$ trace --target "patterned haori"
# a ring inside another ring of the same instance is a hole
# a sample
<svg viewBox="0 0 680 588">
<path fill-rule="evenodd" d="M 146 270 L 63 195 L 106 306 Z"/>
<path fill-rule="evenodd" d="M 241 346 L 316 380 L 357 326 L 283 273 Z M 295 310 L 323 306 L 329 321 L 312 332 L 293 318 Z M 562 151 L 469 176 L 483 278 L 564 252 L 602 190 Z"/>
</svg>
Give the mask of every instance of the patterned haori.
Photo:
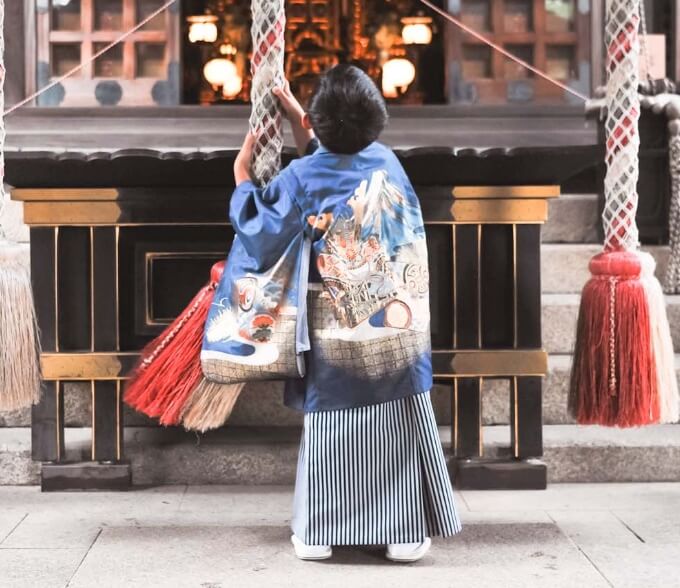
<svg viewBox="0 0 680 588">
<path fill-rule="evenodd" d="M 291 406 L 309 411 L 349 408 L 389 401 L 430 390 L 432 383 L 427 257 L 424 225 L 419 203 L 405 172 L 391 150 L 376 142 L 354 155 L 334 154 L 312 142 L 309 155 L 293 162 L 262 189 L 247 181 L 237 186 L 230 203 L 230 217 L 236 237 L 207 322 L 201 359 L 206 377 L 223 382 L 305 375 L 287 382 L 286 402 Z"/>
</svg>

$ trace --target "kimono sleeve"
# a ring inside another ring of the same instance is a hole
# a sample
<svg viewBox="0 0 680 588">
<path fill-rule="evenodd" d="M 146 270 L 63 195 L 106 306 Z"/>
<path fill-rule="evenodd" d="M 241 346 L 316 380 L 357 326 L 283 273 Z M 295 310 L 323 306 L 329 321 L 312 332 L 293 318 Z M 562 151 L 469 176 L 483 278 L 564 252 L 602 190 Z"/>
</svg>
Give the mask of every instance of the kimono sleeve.
<svg viewBox="0 0 680 588">
<path fill-rule="evenodd" d="M 255 262 L 259 270 L 269 267 L 279 259 L 290 243 L 303 229 L 301 212 L 295 197 L 295 192 L 300 190 L 299 183 L 292 172 L 287 169 L 278 174 L 265 188 L 260 188 L 250 181 L 243 182 L 235 188 L 230 203 L 229 214 L 234 230 L 246 252 Z"/>
</svg>

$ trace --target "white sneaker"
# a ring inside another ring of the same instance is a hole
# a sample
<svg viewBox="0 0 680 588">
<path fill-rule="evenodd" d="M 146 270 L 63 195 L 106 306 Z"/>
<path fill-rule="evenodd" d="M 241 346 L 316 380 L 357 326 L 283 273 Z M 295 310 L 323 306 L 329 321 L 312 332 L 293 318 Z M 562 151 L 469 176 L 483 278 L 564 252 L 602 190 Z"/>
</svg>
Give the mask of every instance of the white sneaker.
<svg viewBox="0 0 680 588">
<path fill-rule="evenodd" d="M 330 558 L 332 554 L 332 547 L 325 545 L 318 546 L 314 545 L 307 545 L 294 535 L 291 535 L 291 540 L 297 557 L 302 560 L 321 560 Z"/>
<path fill-rule="evenodd" d="M 431 539 L 427 536 L 423 542 L 417 543 L 390 544 L 387 546 L 386 557 L 392 561 L 401 562 L 415 562 L 422 558 L 427 552 L 431 545 Z"/>
</svg>

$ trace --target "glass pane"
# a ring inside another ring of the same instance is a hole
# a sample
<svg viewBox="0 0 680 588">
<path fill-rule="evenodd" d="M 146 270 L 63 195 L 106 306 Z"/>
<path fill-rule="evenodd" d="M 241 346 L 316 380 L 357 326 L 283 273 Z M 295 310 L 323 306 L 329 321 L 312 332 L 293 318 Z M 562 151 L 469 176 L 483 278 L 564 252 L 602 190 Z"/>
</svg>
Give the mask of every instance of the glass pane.
<svg viewBox="0 0 680 588">
<path fill-rule="evenodd" d="M 527 32 L 533 30 L 533 21 L 532 17 L 533 11 L 533 4 L 532 0 L 505 0 L 504 23 L 504 32 L 515 33 Z"/>
<path fill-rule="evenodd" d="M 491 49 L 487 46 L 467 45 L 463 47 L 463 76 L 465 79 L 486 78 L 491 77 Z"/>
<path fill-rule="evenodd" d="M 165 78 L 166 74 L 165 67 L 165 45 L 161 43 L 137 43 L 135 47 L 136 55 L 136 77 Z"/>
<path fill-rule="evenodd" d="M 137 22 L 140 22 L 149 16 L 163 5 L 164 1 L 162 0 L 136 0 L 136 14 Z M 166 10 L 156 16 L 144 26 L 143 26 L 141 30 L 164 30 L 165 26 Z"/>
<path fill-rule="evenodd" d="M 487 31 L 491 30 L 491 15 L 490 0 L 463 0 L 461 10 L 461 15 L 463 23 L 472 28 L 478 31 Z"/>
<path fill-rule="evenodd" d="M 81 30 L 81 19 L 80 12 L 81 4 L 80 0 L 70 0 L 68 3 L 63 0 L 52 0 L 52 30 Z"/>
<path fill-rule="evenodd" d="M 107 51 L 94 62 L 94 73 L 95 77 L 122 77 L 123 73 L 123 44 L 118 44 Z M 109 43 L 94 43 L 94 50 L 95 53 L 103 49 Z"/>
<path fill-rule="evenodd" d="M 532 72 L 511 59 L 505 58 L 504 67 L 504 78 L 509 80 L 516 79 L 524 79 L 532 76 Z M 505 48 L 511 53 L 531 65 L 533 65 L 533 46 L 529 45 L 507 45 Z"/>
<path fill-rule="evenodd" d="M 546 32 L 570 32 L 575 30 L 575 0 L 545 0 L 546 20 Z"/>
<path fill-rule="evenodd" d="M 68 44 L 52 44 L 51 49 L 51 67 L 53 76 L 58 76 L 63 75 L 80 64 L 81 58 L 81 47 L 79 43 L 70 43 Z M 80 72 L 74 75 L 80 75 Z"/>
<path fill-rule="evenodd" d="M 578 74 L 576 66 L 575 51 L 575 47 L 568 45 L 562 46 L 547 46 L 546 51 L 546 69 L 549 76 L 562 80 L 573 79 L 578 79 Z"/>
<path fill-rule="evenodd" d="M 123 0 L 95 0 L 94 5 L 94 26 L 95 30 L 122 30 Z"/>
</svg>

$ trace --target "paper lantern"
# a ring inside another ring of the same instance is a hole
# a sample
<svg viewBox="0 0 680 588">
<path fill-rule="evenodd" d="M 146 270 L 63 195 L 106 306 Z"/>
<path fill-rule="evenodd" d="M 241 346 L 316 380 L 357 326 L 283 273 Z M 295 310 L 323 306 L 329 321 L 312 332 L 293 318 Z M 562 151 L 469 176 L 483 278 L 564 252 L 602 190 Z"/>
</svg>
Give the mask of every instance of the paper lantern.
<svg viewBox="0 0 680 588">
<path fill-rule="evenodd" d="M 195 43 L 199 42 L 214 43 L 217 39 L 218 32 L 216 22 L 217 24 L 217 17 L 213 15 L 199 15 L 186 17 L 190 25 L 188 34 L 190 42 Z"/>
<path fill-rule="evenodd" d="M 432 27 L 431 29 L 432 18 L 421 16 L 415 17 L 405 17 L 401 19 L 403 25 L 402 34 L 403 43 L 409 45 L 411 44 L 426 45 L 432 41 Z"/>
<path fill-rule="evenodd" d="M 382 80 L 382 88 L 384 96 L 390 98 L 397 97 L 400 92 L 405 92 L 408 87 L 414 80 L 416 72 L 414 64 L 406 58 L 394 58 L 389 60 L 383 65 Z"/>
<path fill-rule="evenodd" d="M 238 76 L 237 68 L 233 61 L 223 58 L 215 58 L 208 61 L 203 68 L 203 74 L 206 80 L 213 86 L 223 86 L 231 81 L 231 79 Z"/>
</svg>

